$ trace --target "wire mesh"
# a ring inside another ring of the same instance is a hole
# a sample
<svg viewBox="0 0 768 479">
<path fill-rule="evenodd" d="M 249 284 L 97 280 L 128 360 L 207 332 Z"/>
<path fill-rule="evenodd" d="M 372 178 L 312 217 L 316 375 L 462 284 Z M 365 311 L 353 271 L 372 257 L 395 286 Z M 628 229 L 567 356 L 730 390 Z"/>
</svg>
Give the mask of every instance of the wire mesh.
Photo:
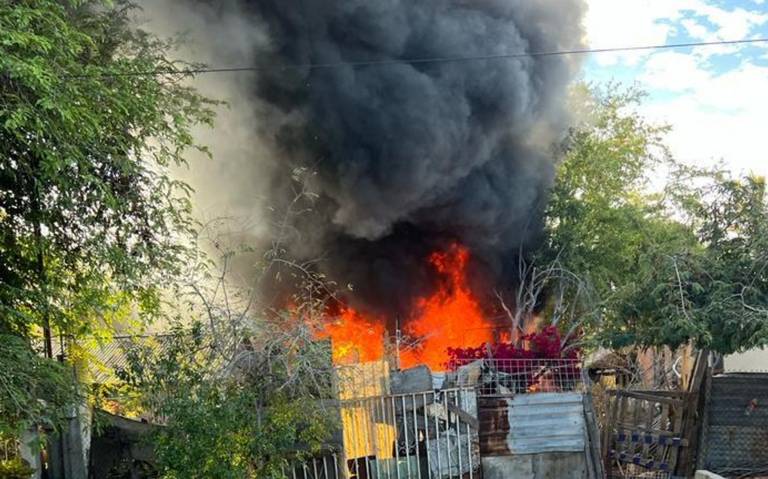
<svg viewBox="0 0 768 479">
<path fill-rule="evenodd" d="M 702 468 L 727 477 L 744 478 L 768 475 L 768 422 L 768 374 L 760 373 L 727 373 L 712 377 L 707 396 L 708 401 L 704 428 L 705 432 L 700 456 Z"/>
<path fill-rule="evenodd" d="M 579 359 L 468 359 L 466 360 L 455 360 L 448 364 L 457 385 L 461 387 L 475 387 L 481 396 L 501 396 L 541 392 L 584 392 L 585 384 Z"/>
</svg>

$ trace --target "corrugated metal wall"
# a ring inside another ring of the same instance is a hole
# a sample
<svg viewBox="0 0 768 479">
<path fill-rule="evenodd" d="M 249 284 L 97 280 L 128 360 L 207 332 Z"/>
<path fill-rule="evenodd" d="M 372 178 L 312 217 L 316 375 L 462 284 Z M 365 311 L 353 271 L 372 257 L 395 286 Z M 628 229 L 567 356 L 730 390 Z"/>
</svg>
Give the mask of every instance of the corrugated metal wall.
<svg viewBox="0 0 768 479">
<path fill-rule="evenodd" d="M 577 479 L 586 477 L 586 426 L 582 393 L 534 393 L 517 395 L 509 398 L 481 398 L 480 403 L 480 443 L 484 477 L 489 479 L 513 477 L 524 479 L 554 478 L 563 479 L 570 478 Z"/>
<path fill-rule="evenodd" d="M 700 462 L 703 468 L 717 473 L 741 471 L 746 472 L 768 468 L 768 373 L 731 373 L 713 377 L 709 386 Z"/>
<path fill-rule="evenodd" d="M 482 454 L 493 455 L 528 454 L 547 452 L 576 452 L 585 450 L 585 424 L 582 394 L 577 393 L 537 393 L 519 395 L 509 398 L 488 398 L 481 401 L 481 416 L 480 438 Z"/>
</svg>

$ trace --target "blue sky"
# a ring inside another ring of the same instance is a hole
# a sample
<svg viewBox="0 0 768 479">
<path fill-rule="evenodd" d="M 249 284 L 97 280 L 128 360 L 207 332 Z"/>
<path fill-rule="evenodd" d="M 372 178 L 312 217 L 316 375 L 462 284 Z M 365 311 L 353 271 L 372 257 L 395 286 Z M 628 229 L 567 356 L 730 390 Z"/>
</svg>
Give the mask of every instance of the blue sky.
<svg viewBox="0 0 768 479">
<path fill-rule="evenodd" d="M 720 160 L 737 173 L 753 173 L 768 175 L 768 63 L 768 43 L 743 46 L 702 47 L 673 50 L 592 55 L 587 61 L 584 75 L 587 80 L 601 82 L 613 80 L 628 84 L 636 84 L 649 93 L 649 97 L 641 109 L 648 118 L 673 126 L 667 142 L 678 159 L 699 164 L 713 164 Z M 768 38 L 768 0 L 588 0 L 589 10 L 585 23 L 589 44 L 594 48 L 750 38 Z"/>
</svg>

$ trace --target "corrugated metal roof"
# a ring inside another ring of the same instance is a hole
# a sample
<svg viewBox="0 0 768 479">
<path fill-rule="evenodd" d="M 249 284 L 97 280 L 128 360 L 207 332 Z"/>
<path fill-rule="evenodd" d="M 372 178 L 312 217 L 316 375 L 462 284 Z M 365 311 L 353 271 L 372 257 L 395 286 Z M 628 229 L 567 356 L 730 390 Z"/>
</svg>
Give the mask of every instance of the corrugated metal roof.
<svg viewBox="0 0 768 479">
<path fill-rule="evenodd" d="M 575 452 L 584 451 L 586 429 L 582 397 L 580 393 L 534 393 L 518 395 L 511 398 L 488 399 L 481 403 L 481 445 L 484 454 L 495 455 L 524 454 L 534 454 L 548 452 Z"/>
</svg>

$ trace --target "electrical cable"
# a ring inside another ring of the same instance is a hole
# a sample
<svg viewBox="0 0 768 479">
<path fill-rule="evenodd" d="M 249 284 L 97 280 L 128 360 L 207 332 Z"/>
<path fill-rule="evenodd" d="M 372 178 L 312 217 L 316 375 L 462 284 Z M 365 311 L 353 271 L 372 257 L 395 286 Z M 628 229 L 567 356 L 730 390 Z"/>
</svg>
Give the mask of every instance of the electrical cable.
<svg viewBox="0 0 768 479">
<path fill-rule="evenodd" d="M 348 67 L 373 67 L 406 64 L 416 65 L 422 64 L 496 60 L 591 54 L 674 49 L 682 48 L 768 43 L 768 38 L 754 38 L 752 39 L 726 40 L 705 42 L 691 42 L 667 44 L 617 47 L 561 50 L 548 51 L 449 57 L 434 57 L 343 62 L 291 64 L 264 66 L 203 67 L 174 70 L 170 69 L 159 69 L 147 71 L 125 72 L 105 72 L 81 75 L 65 75 L 64 78 L 120 77 L 170 75 L 190 75 L 214 73 L 227 73 L 250 72 L 279 69 L 308 69 L 312 70 Z"/>
</svg>

